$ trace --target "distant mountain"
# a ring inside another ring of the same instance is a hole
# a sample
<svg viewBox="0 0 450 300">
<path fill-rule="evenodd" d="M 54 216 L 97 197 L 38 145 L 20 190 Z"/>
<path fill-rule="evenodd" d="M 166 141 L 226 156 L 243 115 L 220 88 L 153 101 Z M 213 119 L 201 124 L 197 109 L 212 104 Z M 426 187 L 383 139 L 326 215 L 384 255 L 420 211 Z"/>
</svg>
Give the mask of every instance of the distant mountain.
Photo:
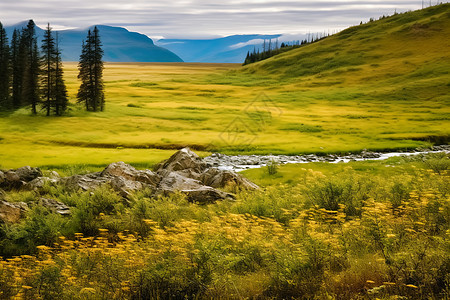
<svg viewBox="0 0 450 300">
<path fill-rule="evenodd" d="M 155 42 L 157 44 L 170 50 L 180 55 L 181 58 L 186 62 L 204 62 L 227 63 L 243 63 L 244 60 L 248 51 L 253 51 L 254 48 L 261 48 L 264 39 L 272 39 L 273 43 L 275 39 L 281 37 L 281 35 L 258 35 L 235 35 L 222 38 L 201 40 L 175 39 L 162 39 Z"/>
<path fill-rule="evenodd" d="M 111 62 L 183 62 L 181 58 L 169 50 L 155 45 L 151 39 L 145 35 L 128 31 L 126 28 L 101 25 L 97 25 L 100 33 L 104 51 L 104 60 Z M 78 61 L 81 53 L 81 48 L 82 42 L 86 37 L 89 28 L 84 29 L 78 29 L 58 31 L 59 35 L 60 47 L 62 50 L 62 57 L 64 61 Z M 27 22 L 22 22 L 11 26 L 5 27 L 9 38 L 11 40 L 14 28 L 20 29 L 26 26 Z M 39 42 L 42 40 L 44 30 L 37 27 L 36 32 Z"/>
</svg>

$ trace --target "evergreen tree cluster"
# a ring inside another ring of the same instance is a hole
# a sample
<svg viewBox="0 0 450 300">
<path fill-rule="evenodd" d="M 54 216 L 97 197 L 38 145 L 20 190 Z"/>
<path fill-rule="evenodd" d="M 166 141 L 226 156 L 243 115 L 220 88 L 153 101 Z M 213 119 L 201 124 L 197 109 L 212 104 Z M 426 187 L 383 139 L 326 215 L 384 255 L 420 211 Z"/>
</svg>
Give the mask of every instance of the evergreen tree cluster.
<svg viewBox="0 0 450 300">
<path fill-rule="evenodd" d="M 243 65 L 245 65 L 256 62 L 264 60 L 278 54 L 294 49 L 298 48 L 302 46 L 316 42 L 325 38 L 330 35 L 326 33 L 318 33 L 316 34 L 308 34 L 307 38 L 303 40 L 298 40 L 290 42 L 282 42 L 279 47 L 278 38 L 274 43 L 270 38 L 268 41 L 264 40 L 262 47 L 262 51 L 258 50 L 254 48 L 253 52 L 248 52 Z"/>
<path fill-rule="evenodd" d="M 49 24 L 46 29 L 39 50 L 36 34 L 36 26 L 33 20 L 29 20 L 28 25 L 20 30 L 15 29 L 10 44 L 6 32 L 0 21 L 0 110 L 12 110 L 27 106 L 31 107 L 32 114 L 37 114 L 40 107 L 47 116 L 54 114 L 60 116 L 67 110 L 68 102 L 68 96 L 63 77 L 63 70 L 58 38 L 58 33 L 54 34 Z M 103 72 L 103 52 L 98 30 L 96 26 L 92 33 L 89 29 L 87 39 L 83 43 L 79 66 L 81 85 L 77 97 L 79 102 L 85 103 L 86 109 L 95 111 L 104 109 L 104 87 L 102 78 Z"/>
</svg>

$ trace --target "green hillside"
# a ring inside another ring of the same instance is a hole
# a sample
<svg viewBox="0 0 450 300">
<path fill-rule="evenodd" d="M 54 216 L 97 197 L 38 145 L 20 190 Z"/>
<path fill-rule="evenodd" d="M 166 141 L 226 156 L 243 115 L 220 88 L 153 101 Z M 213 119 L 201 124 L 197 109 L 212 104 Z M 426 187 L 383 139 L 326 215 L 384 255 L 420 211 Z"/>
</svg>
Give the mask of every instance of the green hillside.
<svg viewBox="0 0 450 300">
<path fill-rule="evenodd" d="M 443 4 L 425 9 L 396 15 L 372 22 L 349 28 L 335 35 L 318 42 L 276 56 L 270 59 L 248 66 L 244 70 L 251 73 L 278 75 L 284 79 L 306 80 L 305 85 L 311 84 L 313 80 L 324 85 L 331 86 L 353 85 L 357 84 L 385 86 L 379 93 L 400 92 L 390 96 L 408 100 L 408 97 L 427 99 L 446 96 L 449 90 L 450 50 L 450 4 Z M 438 90 L 426 90 L 429 86 Z"/>
<path fill-rule="evenodd" d="M 301 78 L 303 86 L 325 86 L 335 88 L 344 86 L 363 85 L 369 89 L 364 93 L 376 98 L 386 97 L 390 99 L 407 100 L 427 100 L 448 99 L 450 88 L 449 84 L 450 56 L 450 4 L 443 4 L 422 10 L 396 15 L 377 21 L 349 28 L 335 35 L 316 43 L 284 53 L 270 59 L 245 68 L 245 72 L 278 75 L 284 79 L 296 81 Z"/>
<path fill-rule="evenodd" d="M 403 116 L 408 116 L 401 130 L 382 130 L 377 137 L 400 139 L 404 138 L 432 140 L 439 136 L 439 142 L 448 142 L 450 113 L 450 4 L 447 3 L 416 11 L 399 14 L 349 28 L 337 34 L 312 44 L 280 54 L 269 59 L 244 67 L 242 72 L 250 76 L 256 75 L 275 78 L 284 86 L 283 94 L 285 99 L 295 99 L 301 103 L 313 102 L 319 105 L 318 101 L 332 103 L 337 108 L 349 105 L 349 101 L 360 108 L 366 107 L 365 112 L 360 112 L 359 117 L 369 119 L 386 117 L 386 112 L 390 111 L 394 113 L 389 119 L 401 121 Z M 427 121 L 437 122 L 440 129 L 431 129 Z M 422 130 L 413 129 L 416 121 L 423 121 Z M 379 122 L 374 121 L 369 125 L 376 126 L 384 126 L 386 120 Z M 385 108 L 384 113 L 376 106 Z M 423 113 L 432 113 L 424 117 Z"/>
</svg>

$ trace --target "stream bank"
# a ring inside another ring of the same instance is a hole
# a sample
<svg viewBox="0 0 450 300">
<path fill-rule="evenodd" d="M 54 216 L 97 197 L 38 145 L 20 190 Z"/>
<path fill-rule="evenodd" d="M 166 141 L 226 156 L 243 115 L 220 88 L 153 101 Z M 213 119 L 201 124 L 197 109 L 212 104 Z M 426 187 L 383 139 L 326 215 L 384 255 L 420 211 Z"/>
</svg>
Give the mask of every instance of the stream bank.
<svg viewBox="0 0 450 300">
<path fill-rule="evenodd" d="M 266 166 L 274 162 L 279 165 L 288 164 L 294 164 L 316 162 L 341 163 L 346 163 L 352 161 L 377 160 L 384 160 L 390 158 L 404 155 L 407 156 L 434 153 L 450 153 L 450 145 L 441 145 L 437 146 L 433 146 L 429 149 L 418 149 L 408 152 L 385 152 L 387 153 L 364 151 L 358 154 L 336 155 L 337 154 L 321 155 L 310 154 L 304 155 L 228 155 L 216 153 L 204 158 L 204 161 L 212 166 L 222 170 L 227 170 L 237 172 L 243 171 L 248 169 L 259 168 Z"/>
</svg>

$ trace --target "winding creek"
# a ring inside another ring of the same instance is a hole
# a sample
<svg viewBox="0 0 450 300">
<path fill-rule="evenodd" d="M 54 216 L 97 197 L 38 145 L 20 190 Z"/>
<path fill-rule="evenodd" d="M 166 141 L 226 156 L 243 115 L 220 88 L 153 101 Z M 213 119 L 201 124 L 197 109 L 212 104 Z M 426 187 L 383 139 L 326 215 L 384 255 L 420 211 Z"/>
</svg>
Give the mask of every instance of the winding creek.
<svg viewBox="0 0 450 300">
<path fill-rule="evenodd" d="M 227 155 L 218 153 L 214 153 L 210 156 L 204 158 L 204 161 L 222 170 L 228 170 L 238 172 L 250 169 L 263 167 L 273 162 L 281 165 L 286 164 L 296 164 L 313 162 L 346 163 L 352 161 L 379 160 L 385 160 L 392 157 L 416 155 L 434 153 L 450 153 L 450 145 L 442 145 L 438 146 L 434 146 L 430 149 L 426 150 L 418 150 L 407 152 L 391 152 L 385 153 L 364 151 L 360 154 L 338 155 L 331 154 L 329 155 L 320 156 L 312 154 L 306 155 L 297 155 L 293 156 L 283 155 Z"/>
</svg>

